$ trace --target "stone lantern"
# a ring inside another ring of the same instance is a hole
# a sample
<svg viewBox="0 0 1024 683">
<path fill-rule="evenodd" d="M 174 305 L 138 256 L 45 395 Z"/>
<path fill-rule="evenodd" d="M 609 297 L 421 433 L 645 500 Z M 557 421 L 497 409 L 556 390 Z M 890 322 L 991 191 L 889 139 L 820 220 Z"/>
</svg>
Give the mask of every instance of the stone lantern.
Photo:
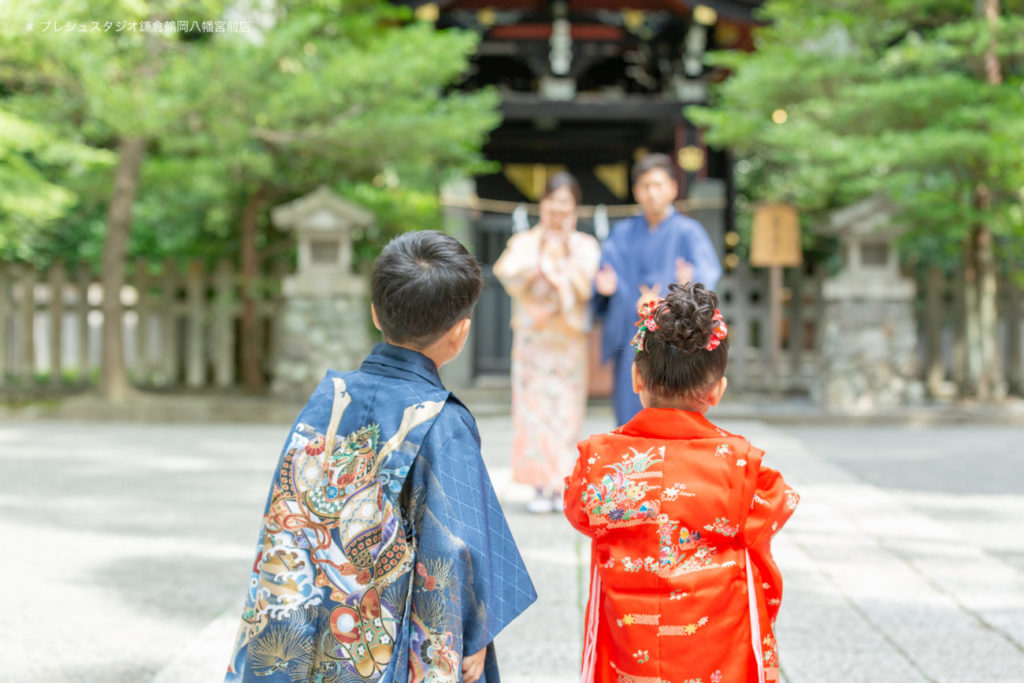
<svg viewBox="0 0 1024 683">
<path fill-rule="evenodd" d="M 913 306 L 915 293 L 915 282 L 901 275 L 894 241 L 903 231 L 891 221 L 896 210 L 884 198 L 873 197 L 832 213 L 828 225 L 820 232 L 838 237 L 842 253 L 842 267 L 839 273 L 823 283 L 823 314 L 819 353 L 820 370 L 813 391 L 817 399 L 828 409 L 850 413 L 865 413 L 918 403 L 924 398 L 923 386 L 919 378 L 917 329 Z"/>
<path fill-rule="evenodd" d="M 297 244 L 297 271 L 283 281 L 284 308 L 278 320 L 274 359 L 273 392 L 291 397 L 307 396 L 328 369 L 348 370 L 357 366 L 369 349 L 367 286 L 365 278 L 354 273 L 352 268 L 353 238 L 373 223 L 373 214 L 338 197 L 326 187 L 322 186 L 310 194 L 273 209 L 270 216 L 279 229 L 294 231 Z"/>
</svg>

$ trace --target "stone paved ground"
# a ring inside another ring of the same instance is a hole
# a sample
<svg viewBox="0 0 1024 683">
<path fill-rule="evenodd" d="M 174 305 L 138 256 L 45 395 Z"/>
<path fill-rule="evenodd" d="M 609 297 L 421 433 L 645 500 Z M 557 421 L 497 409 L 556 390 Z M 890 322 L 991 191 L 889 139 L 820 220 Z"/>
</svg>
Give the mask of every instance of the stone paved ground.
<svg viewBox="0 0 1024 683">
<path fill-rule="evenodd" d="M 159 424 L 0 420 L 0 533 L 6 547 L 4 617 L 0 624 L 0 680 L 14 683 L 44 681 L 199 683 L 219 680 L 234 631 L 267 486 L 287 424 Z M 779 625 L 784 678 L 791 683 L 906 681 L 1024 681 L 1024 429 L 968 423 L 933 427 L 850 425 L 767 424 L 733 411 L 720 422 L 769 451 L 767 463 L 780 469 L 803 496 L 801 507 L 774 545 L 787 585 Z M 497 638 L 505 683 L 569 683 L 577 678 L 587 547 L 559 516 L 529 516 L 522 508 L 530 493 L 508 479 L 510 423 L 505 415 L 480 418 L 488 465 L 540 594 L 539 602 Z M 596 408 L 588 421 L 588 431 L 605 430 L 611 421 L 606 409 Z"/>
</svg>

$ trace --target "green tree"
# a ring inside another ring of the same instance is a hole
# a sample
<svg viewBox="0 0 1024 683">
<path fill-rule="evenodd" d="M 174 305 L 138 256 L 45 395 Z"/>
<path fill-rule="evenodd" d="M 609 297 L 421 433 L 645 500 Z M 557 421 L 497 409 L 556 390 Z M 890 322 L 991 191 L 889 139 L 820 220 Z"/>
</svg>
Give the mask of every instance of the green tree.
<svg viewBox="0 0 1024 683">
<path fill-rule="evenodd" d="M 105 291 L 118 292 L 123 284 L 126 252 L 158 258 L 171 254 L 238 255 L 243 277 L 243 375 L 247 386 L 258 387 L 261 377 L 252 293 L 265 246 L 276 238 L 266 227 L 269 207 L 325 184 L 370 201 L 384 216 L 381 227 L 365 239 L 381 241 L 401 221 L 437 214 L 436 190 L 448 174 L 475 167 L 486 133 L 498 123 L 496 94 L 488 91 L 470 95 L 445 92 L 450 83 L 464 70 L 477 38 L 463 31 L 440 31 L 412 21 L 410 11 L 379 0 L 326 0 L 264 4 L 254 16 L 231 18 L 250 30 L 216 31 L 205 29 L 231 13 L 219 2 L 144 3 L 113 0 L 75 4 L 41 0 L 17 4 L 0 37 L 0 102 L 24 120 L 56 131 L 57 140 L 81 142 L 109 153 L 113 171 L 84 173 L 73 179 L 43 175 L 51 191 L 63 193 L 64 218 L 51 221 L 50 248 L 100 257 Z M 123 361 L 120 303 L 115 296 L 104 300 L 103 394 L 112 399 L 124 398 L 128 387 Z M 175 31 L 143 31 L 142 26 L 174 21 Z M 87 26 L 87 30 L 58 30 L 51 17 L 60 17 L 60 25 Z M 114 28 L 104 27 L 102 17 L 117 17 Z"/>
<path fill-rule="evenodd" d="M 73 177 L 91 167 L 109 165 L 109 155 L 82 144 L 64 139 L 52 129 L 0 108 L 0 186 L 3 190 L 0 194 L 0 259 L 28 259 L 33 255 L 32 244 L 40 232 L 66 214 L 77 200 L 75 192 L 68 187 Z M 64 182 L 51 181 L 54 176 L 60 177 Z"/>
<path fill-rule="evenodd" d="M 120 292 L 124 282 L 125 257 L 141 170 L 148 146 L 178 113 L 162 82 L 164 54 L 179 47 L 175 41 L 151 31 L 144 31 L 139 16 L 150 22 L 168 18 L 171 13 L 202 9 L 200 3 L 163 3 L 159 10 L 144 3 L 111 1 L 72 5 L 46 2 L 14 4 L 11 21 L 5 24 L 0 61 L 19 74 L 18 92 L 5 100 L 22 114 L 62 131 L 65 136 L 114 153 L 113 173 L 105 207 L 106 223 L 101 274 L 105 295 L 102 305 L 104 320 L 102 339 L 102 394 L 112 400 L 124 400 L 129 390 L 123 356 L 123 328 L 120 296 L 109 294 Z"/>
<path fill-rule="evenodd" d="M 371 196 L 374 182 L 406 202 L 419 193 L 434 195 L 447 174 L 472 167 L 480 160 L 479 150 L 488 132 L 498 123 L 496 94 L 447 92 L 446 88 L 465 70 L 478 38 L 470 32 L 436 30 L 430 25 L 410 21 L 408 10 L 375 0 L 353 2 L 285 3 L 257 42 L 241 34 L 221 36 L 195 58 L 190 55 L 178 64 L 184 89 L 193 88 L 193 105 L 175 139 L 174 153 L 195 159 L 209 172 L 227 180 L 242 209 L 237 213 L 239 254 L 243 281 L 242 378 L 249 388 L 259 388 L 262 376 L 252 292 L 261 265 L 257 240 L 260 221 L 270 205 L 325 185 L 337 185 L 344 193 Z M 194 89 L 196 74 L 223 74 L 215 79 L 202 79 L 202 88 Z"/>
<path fill-rule="evenodd" d="M 714 53 L 713 63 L 733 73 L 717 90 L 714 107 L 688 109 L 694 121 L 707 128 L 711 143 L 731 147 L 748 160 L 740 179 L 748 193 L 756 197 L 790 200 L 813 216 L 870 194 L 883 193 L 902 209 L 910 244 L 932 250 L 923 257 L 939 259 L 953 247 L 959 250 L 967 302 L 966 324 L 970 362 L 971 392 L 983 399 L 998 398 L 1004 390 L 997 349 L 996 286 L 998 259 L 1020 258 L 1010 251 L 1024 234 L 1020 205 L 1024 190 L 1024 103 L 1020 91 L 1024 69 L 1024 3 L 1013 0 L 913 0 L 840 0 L 812 5 L 798 0 L 768 0 L 761 11 L 769 25 L 758 33 L 755 53 Z"/>
</svg>

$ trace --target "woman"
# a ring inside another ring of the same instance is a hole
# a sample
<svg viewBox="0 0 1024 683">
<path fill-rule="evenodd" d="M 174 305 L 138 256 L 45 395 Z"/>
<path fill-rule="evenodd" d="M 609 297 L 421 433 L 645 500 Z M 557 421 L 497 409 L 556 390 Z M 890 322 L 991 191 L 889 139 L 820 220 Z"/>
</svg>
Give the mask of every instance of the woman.
<svg viewBox="0 0 1024 683">
<path fill-rule="evenodd" d="M 536 497 L 526 506 L 530 512 L 543 513 L 560 509 L 563 481 L 575 457 L 575 444 L 582 426 L 586 402 L 588 304 L 601 252 L 596 238 L 576 230 L 576 208 L 580 198 L 579 184 L 571 174 L 559 171 L 548 180 L 540 206 L 540 223 L 528 231 L 513 235 L 493 271 L 513 300 L 512 405 L 514 436 L 512 464 L 514 479 L 535 487 Z"/>
</svg>

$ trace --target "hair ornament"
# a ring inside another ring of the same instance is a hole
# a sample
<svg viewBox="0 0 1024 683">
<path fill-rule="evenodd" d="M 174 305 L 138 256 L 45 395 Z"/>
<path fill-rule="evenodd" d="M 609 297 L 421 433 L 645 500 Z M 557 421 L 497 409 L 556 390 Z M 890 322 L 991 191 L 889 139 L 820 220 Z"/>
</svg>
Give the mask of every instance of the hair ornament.
<svg viewBox="0 0 1024 683">
<path fill-rule="evenodd" d="M 719 309 L 715 309 L 714 315 L 712 319 L 713 327 L 710 337 L 705 349 L 709 351 L 715 350 L 727 336 L 728 332 L 728 328 L 724 321 L 722 314 Z"/>
<path fill-rule="evenodd" d="M 657 308 L 664 300 L 660 298 L 654 298 L 642 304 L 638 309 L 639 319 L 635 326 L 639 328 L 631 341 L 631 345 L 637 354 L 645 349 L 645 342 L 648 332 L 655 331 L 659 328 L 653 314 Z"/>
</svg>

